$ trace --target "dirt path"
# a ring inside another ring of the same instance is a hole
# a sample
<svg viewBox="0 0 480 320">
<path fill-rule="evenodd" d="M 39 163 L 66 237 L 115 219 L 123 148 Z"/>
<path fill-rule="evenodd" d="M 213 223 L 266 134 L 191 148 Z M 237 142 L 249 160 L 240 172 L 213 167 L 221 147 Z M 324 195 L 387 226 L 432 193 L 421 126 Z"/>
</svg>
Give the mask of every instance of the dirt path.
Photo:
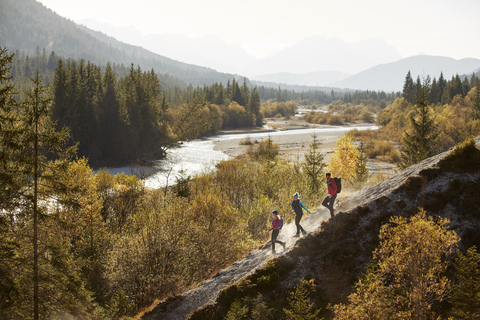
<svg viewBox="0 0 480 320">
<path fill-rule="evenodd" d="M 158 319 L 167 320 L 174 320 L 187 319 L 188 315 L 198 308 L 205 305 L 214 303 L 220 290 L 236 282 L 242 278 L 251 274 L 259 268 L 263 267 L 268 260 L 276 256 L 286 254 L 293 247 L 299 238 L 295 237 L 296 229 L 294 222 L 284 225 L 278 239 L 286 242 L 286 251 L 278 244 L 276 253 L 272 254 L 269 241 L 262 247 L 251 252 L 243 258 L 237 261 L 227 268 L 220 271 L 212 278 L 201 283 L 198 287 L 157 305 L 151 312 L 144 315 L 141 319 L 148 320 Z M 301 224 L 308 233 L 318 231 L 322 220 L 329 219 L 330 215 L 326 208 L 318 208 L 309 215 L 302 219 Z"/>
</svg>

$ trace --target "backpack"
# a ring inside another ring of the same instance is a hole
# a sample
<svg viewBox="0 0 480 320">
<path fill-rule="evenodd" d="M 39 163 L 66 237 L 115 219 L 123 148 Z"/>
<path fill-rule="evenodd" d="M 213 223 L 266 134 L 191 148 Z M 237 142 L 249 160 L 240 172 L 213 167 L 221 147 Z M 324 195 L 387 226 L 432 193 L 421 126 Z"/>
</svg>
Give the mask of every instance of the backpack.
<svg viewBox="0 0 480 320">
<path fill-rule="evenodd" d="M 337 187 L 337 194 L 341 192 L 342 188 L 341 182 L 341 178 L 339 177 L 333 177 L 333 179 Z"/>
<path fill-rule="evenodd" d="M 283 226 L 283 218 L 279 217 L 280 221 L 279 227 L 277 227 L 279 231 L 280 230 L 281 230 Z"/>
</svg>

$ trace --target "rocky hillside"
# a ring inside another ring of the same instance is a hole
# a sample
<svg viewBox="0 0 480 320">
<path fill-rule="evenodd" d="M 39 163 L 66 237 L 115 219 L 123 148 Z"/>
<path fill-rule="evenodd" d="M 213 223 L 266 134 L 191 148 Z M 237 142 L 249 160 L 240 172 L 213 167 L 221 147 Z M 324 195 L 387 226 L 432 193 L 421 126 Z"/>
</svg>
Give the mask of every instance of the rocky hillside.
<svg viewBox="0 0 480 320">
<path fill-rule="evenodd" d="M 293 241 L 293 225 L 287 225 L 279 237 L 288 240 L 287 251 L 275 256 L 271 256 L 269 244 L 256 250 L 190 291 L 162 302 L 141 319 L 223 319 L 234 299 L 262 299 L 269 307 L 281 310 L 283 296 L 303 278 L 315 280 L 317 297 L 316 304 L 321 307 L 328 319 L 327 305 L 346 302 L 354 284 L 371 260 L 373 251 L 379 243 L 378 235 L 381 226 L 395 215 L 409 216 L 418 212 L 418 208 L 423 207 L 427 214 L 436 215 L 450 219 L 452 229 L 461 237 L 461 250 L 474 245 L 480 247 L 480 144 L 480 136 L 453 149 L 428 159 L 407 169 L 386 181 L 352 194 L 339 196 L 338 214 L 329 220 L 325 209 L 318 208 L 302 223 L 310 233 L 297 241 Z"/>
</svg>

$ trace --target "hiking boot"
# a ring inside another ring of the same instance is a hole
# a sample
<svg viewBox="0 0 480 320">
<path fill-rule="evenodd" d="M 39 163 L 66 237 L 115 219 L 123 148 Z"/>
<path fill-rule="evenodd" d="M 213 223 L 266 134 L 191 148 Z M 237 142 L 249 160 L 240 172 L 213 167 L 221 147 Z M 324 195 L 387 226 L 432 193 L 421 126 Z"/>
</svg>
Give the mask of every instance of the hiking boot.
<svg viewBox="0 0 480 320">
<path fill-rule="evenodd" d="M 304 230 L 302 230 L 302 234 L 305 235 L 308 233 Z"/>
<path fill-rule="evenodd" d="M 283 242 L 281 245 L 283 246 L 284 252 L 286 248 L 286 242 Z"/>
<path fill-rule="evenodd" d="M 301 235 L 297 234 L 292 237 L 299 237 Z"/>
</svg>

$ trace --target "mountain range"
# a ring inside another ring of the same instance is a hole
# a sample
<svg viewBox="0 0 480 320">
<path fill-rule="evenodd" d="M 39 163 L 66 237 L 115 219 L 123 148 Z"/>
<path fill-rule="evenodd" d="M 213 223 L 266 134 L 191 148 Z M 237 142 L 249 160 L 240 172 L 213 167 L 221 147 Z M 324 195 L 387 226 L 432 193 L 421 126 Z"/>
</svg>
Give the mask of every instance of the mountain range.
<svg viewBox="0 0 480 320">
<path fill-rule="evenodd" d="M 392 91 L 402 91 L 403 86 L 406 74 L 410 71 L 414 82 L 417 77 L 423 78 L 428 75 L 432 78 L 438 79 L 442 71 L 444 79 L 449 79 L 457 74 L 460 75 L 470 75 L 475 72 L 478 72 L 480 68 L 480 59 L 469 58 L 458 60 L 452 58 L 426 55 L 418 55 L 390 63 L 375 66 L 343 80 L 329 84 L 333 87 L 344 88 L 352 88 L 362 90 L 381 90 L 389 92 Z"/>
<path fill-rule="evenodd" d="M 248 76 L 247 82 L 268 87 L 296 88 L 301 87 L 305 90 L 326 90 L 330 91 L 332 87 L 342 89 L 386 91 L 401 91 L 406 74 L 409 70 L 413 78 L 429 75 L 438 78 L 441 72 L 446 79 L 456 75 L 468 75 L 480 70 L 480 60 L 472 58 L 457 60 L 451 58 L 420 55 L 402 59 L 395 49 L 382 38 L 374 38 L 349 44 L 339 39 L 316 36 L 303 39 L 292 46 L 261 59 L 257 59 L 251 56 L 239 45 L 228 44 L 219 38 L 214 36 L 194 39 L 179 35 L 143 35 L 133 28 L 118 28 L 88 20 L 76 23 L 60 16 L 51 10 L 34 0 L 1 0 L 0 5 L 0 43 L 13 51 L 24 52 L 31 55 L 44 48 L 66 58 L 83 59 L 99 64 L 114 63 L 127 65 L 134 64 L 146 69 L 154 69 L 158 72 L 172 78 L 174 83 L 181 86 L 192 85 L 210 85 L 216 82 L 225 84 L 233 78 L 239 79 Z"/>
<path fill-rule="evenodd" d="M 99 23 L 93 20 L 82 20 L 81 23 L 95 30 L 104 32 L 124 41 L 138 45 L 171 58 L 198 65 L 207 66 L 214 69 L 243 75 L 255 81 L 270 83 L 316 87 L 333 87 L 366 90 L 401 91 L 406 73 L 410 71 L 414 79 L 427 75 L 438 78 L 441 72 L 448 79 L 457 74 L 467 75 L 480 70 L 480 60 L 471 58 L 456 60 L 452 58 L 426 55 L 420 55 L 404 58 L 382 38 L 373 38 L 348 44 L 340 39 L 317 36 L 306 38 L 283 50 L 274 53 L 263 59 L 256 59 L 249 55 L 241 46 L 228 44 L 215 36 L 192 39 L 182 35 L 143 35 L 133 27 L 121 28 Z"/>
</svg>

